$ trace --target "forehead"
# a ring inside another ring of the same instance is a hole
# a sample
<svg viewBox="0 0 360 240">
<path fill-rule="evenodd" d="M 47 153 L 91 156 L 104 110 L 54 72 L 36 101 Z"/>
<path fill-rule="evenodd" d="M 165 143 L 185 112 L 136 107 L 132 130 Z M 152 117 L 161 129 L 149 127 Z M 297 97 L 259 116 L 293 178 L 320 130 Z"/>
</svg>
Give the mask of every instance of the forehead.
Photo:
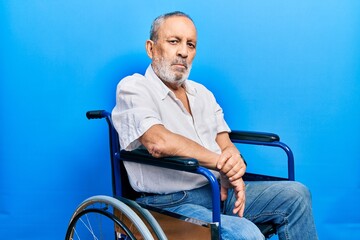
<svg viewBox="0 0 360 240">
<path fill-rule="evenodd" d="M 197 34 L 195 26 L 191 20 L 186 17 L 182 16 L 173 16 L 165 19 L 163 23 L 160 26 L 158 32 L 160 38 L 174 37 L 185 38 L 189 40 L 196 41 Z"/>
</svg>

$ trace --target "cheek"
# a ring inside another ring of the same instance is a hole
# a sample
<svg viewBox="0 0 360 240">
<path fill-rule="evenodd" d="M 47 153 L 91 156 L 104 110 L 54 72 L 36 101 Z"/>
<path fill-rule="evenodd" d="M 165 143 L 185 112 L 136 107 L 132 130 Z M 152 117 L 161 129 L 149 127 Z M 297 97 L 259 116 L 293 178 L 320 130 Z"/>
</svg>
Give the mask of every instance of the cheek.
<svg viewBox="0 0 360 240">
<path fill-rule="evenodd" d="M 160 59 L 165 60 L 170 59 L 169 54 L 168 52 L 163 50 L 164 49 L 157 49 L 159 50 L 155 51 L 154 50 L 153 59 Z"/>
<path fill-rule="evenodd" d="M 193 61 L 195 57 L 196 53 L 197 52 L 192 52 L 194 53 L 190 53 L 188 57 L 188 62 L 190 65 Z"/>
<path fill-rule="evenodd" d="M 153 59 L 157 59 L 161 58 L 162 54 L 160 50 L 156 50 L 154 51 L 153 52 Z"/>
</svg>

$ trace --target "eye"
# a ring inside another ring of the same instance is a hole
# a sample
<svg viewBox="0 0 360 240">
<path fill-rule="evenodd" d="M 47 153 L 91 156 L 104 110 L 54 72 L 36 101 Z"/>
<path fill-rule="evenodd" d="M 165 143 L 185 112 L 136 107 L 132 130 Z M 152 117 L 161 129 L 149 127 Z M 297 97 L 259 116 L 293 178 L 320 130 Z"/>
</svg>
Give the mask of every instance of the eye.
<svg viewBox="0 0 360 240">
<path fill-rule="evenodd" d="M 177 44 L 179 41 L 175 39 L 171 39 L 167 41 L 169 42 L 169 43 L 173 45 Z"/>
<path fill-rule="evenodd" d="M 187 43 L 188 47 L 189 47 L 193 49 L 197 48 L 196 47 L 196 45 L 194 43 L 190 42 Z"/>
</svg>

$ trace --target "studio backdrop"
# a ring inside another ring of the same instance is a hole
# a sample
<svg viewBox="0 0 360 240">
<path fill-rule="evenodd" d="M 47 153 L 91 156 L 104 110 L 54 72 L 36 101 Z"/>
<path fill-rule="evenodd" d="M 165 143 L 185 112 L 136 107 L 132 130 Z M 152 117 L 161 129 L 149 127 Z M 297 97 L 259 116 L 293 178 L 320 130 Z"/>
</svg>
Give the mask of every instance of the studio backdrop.
<svg viewBox="0 0 360 240">
<path fill-rule="evenodd" d="M 282 1 L 278 0 L 200 1 L 184 1 L 67 0 L 57 1 L 35 0 L 1 0 L 0 5 L 0 239 L 63 239 L 70 218 L 77 205 L 86 198 L 98 194 L 111 195 L 111 185 L 107 130 L 105 121 L 88 121 L 85 116 L 86 110 L 103 109 L 111 111 L 115 103 L 115 89 L 119 79 L 136 72 L 143 73 L 150 62 L 144 49 L 152 20 L 162 13 L 177 10 L 186 12 L 193 18 L 198 30 L 198 48 L 190 78 L 205 85 L 213 92 L 225 113 L 225 118 L 232 129 L 276 132 L 292 149 L 295 155 L 296 179 L 307 185 L 312 191 L 314 213 L 320 239 L 352 239 L 360 234 L 360 65 L 360 2 L 356 0 L 305 0 Z M 280 162 L 266 165 L 258 159 L 269 158 L 271 153 L 262 150 L 243 148 L 250 169 L 271 173 L 281 173 Z"/>
</svg>

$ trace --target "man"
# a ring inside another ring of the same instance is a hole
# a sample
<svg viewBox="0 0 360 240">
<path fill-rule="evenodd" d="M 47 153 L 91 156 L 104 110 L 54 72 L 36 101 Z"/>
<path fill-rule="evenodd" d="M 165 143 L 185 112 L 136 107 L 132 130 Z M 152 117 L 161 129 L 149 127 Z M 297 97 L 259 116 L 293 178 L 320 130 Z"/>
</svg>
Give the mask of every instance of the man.
<svg viewBox="0 0 360 240">
<path fill-rule="evenodd" d="M 150 40 L 146 41 L 146 51 L 152 61 L 144 76 L 137 74 L 124 78 L 119 84 L 117 90 L 117 102 L 112 114 L 114 125 L 119 134 L 121 148 L 129 151 L 144 146 L 154 157 L 177 156 L 196 158 L 201 165 L 210 169 L 221 181 L 221 200 L 224 201 L 222 220 L 222 239 L 263 239 L 264 237 L 254 223 L 273 222 L 277 227 L 279 239 L 317 239 L 315 227 L 312 215 L 310 194 L 306 187 L 296 182 L 264 182 L 244 183 L 242 177 L 247 169 L 239 151 L 230 140 L 228 134 L 230 130 L 224 119 L 222 110 L 211 93 L 202 85 L 187 79 L 196 53 L 197 39 L 197 31 L 191 17 L 181 12 L 173 12 L 158 17 L 153 22 L 150 33 Z M 191 217 L 211 221 L 211 191 L 203 176 L 134 163 L 125 163 L 132 187 L 137 191 L 145 193 L 138 201 Z"/>
</svg>

